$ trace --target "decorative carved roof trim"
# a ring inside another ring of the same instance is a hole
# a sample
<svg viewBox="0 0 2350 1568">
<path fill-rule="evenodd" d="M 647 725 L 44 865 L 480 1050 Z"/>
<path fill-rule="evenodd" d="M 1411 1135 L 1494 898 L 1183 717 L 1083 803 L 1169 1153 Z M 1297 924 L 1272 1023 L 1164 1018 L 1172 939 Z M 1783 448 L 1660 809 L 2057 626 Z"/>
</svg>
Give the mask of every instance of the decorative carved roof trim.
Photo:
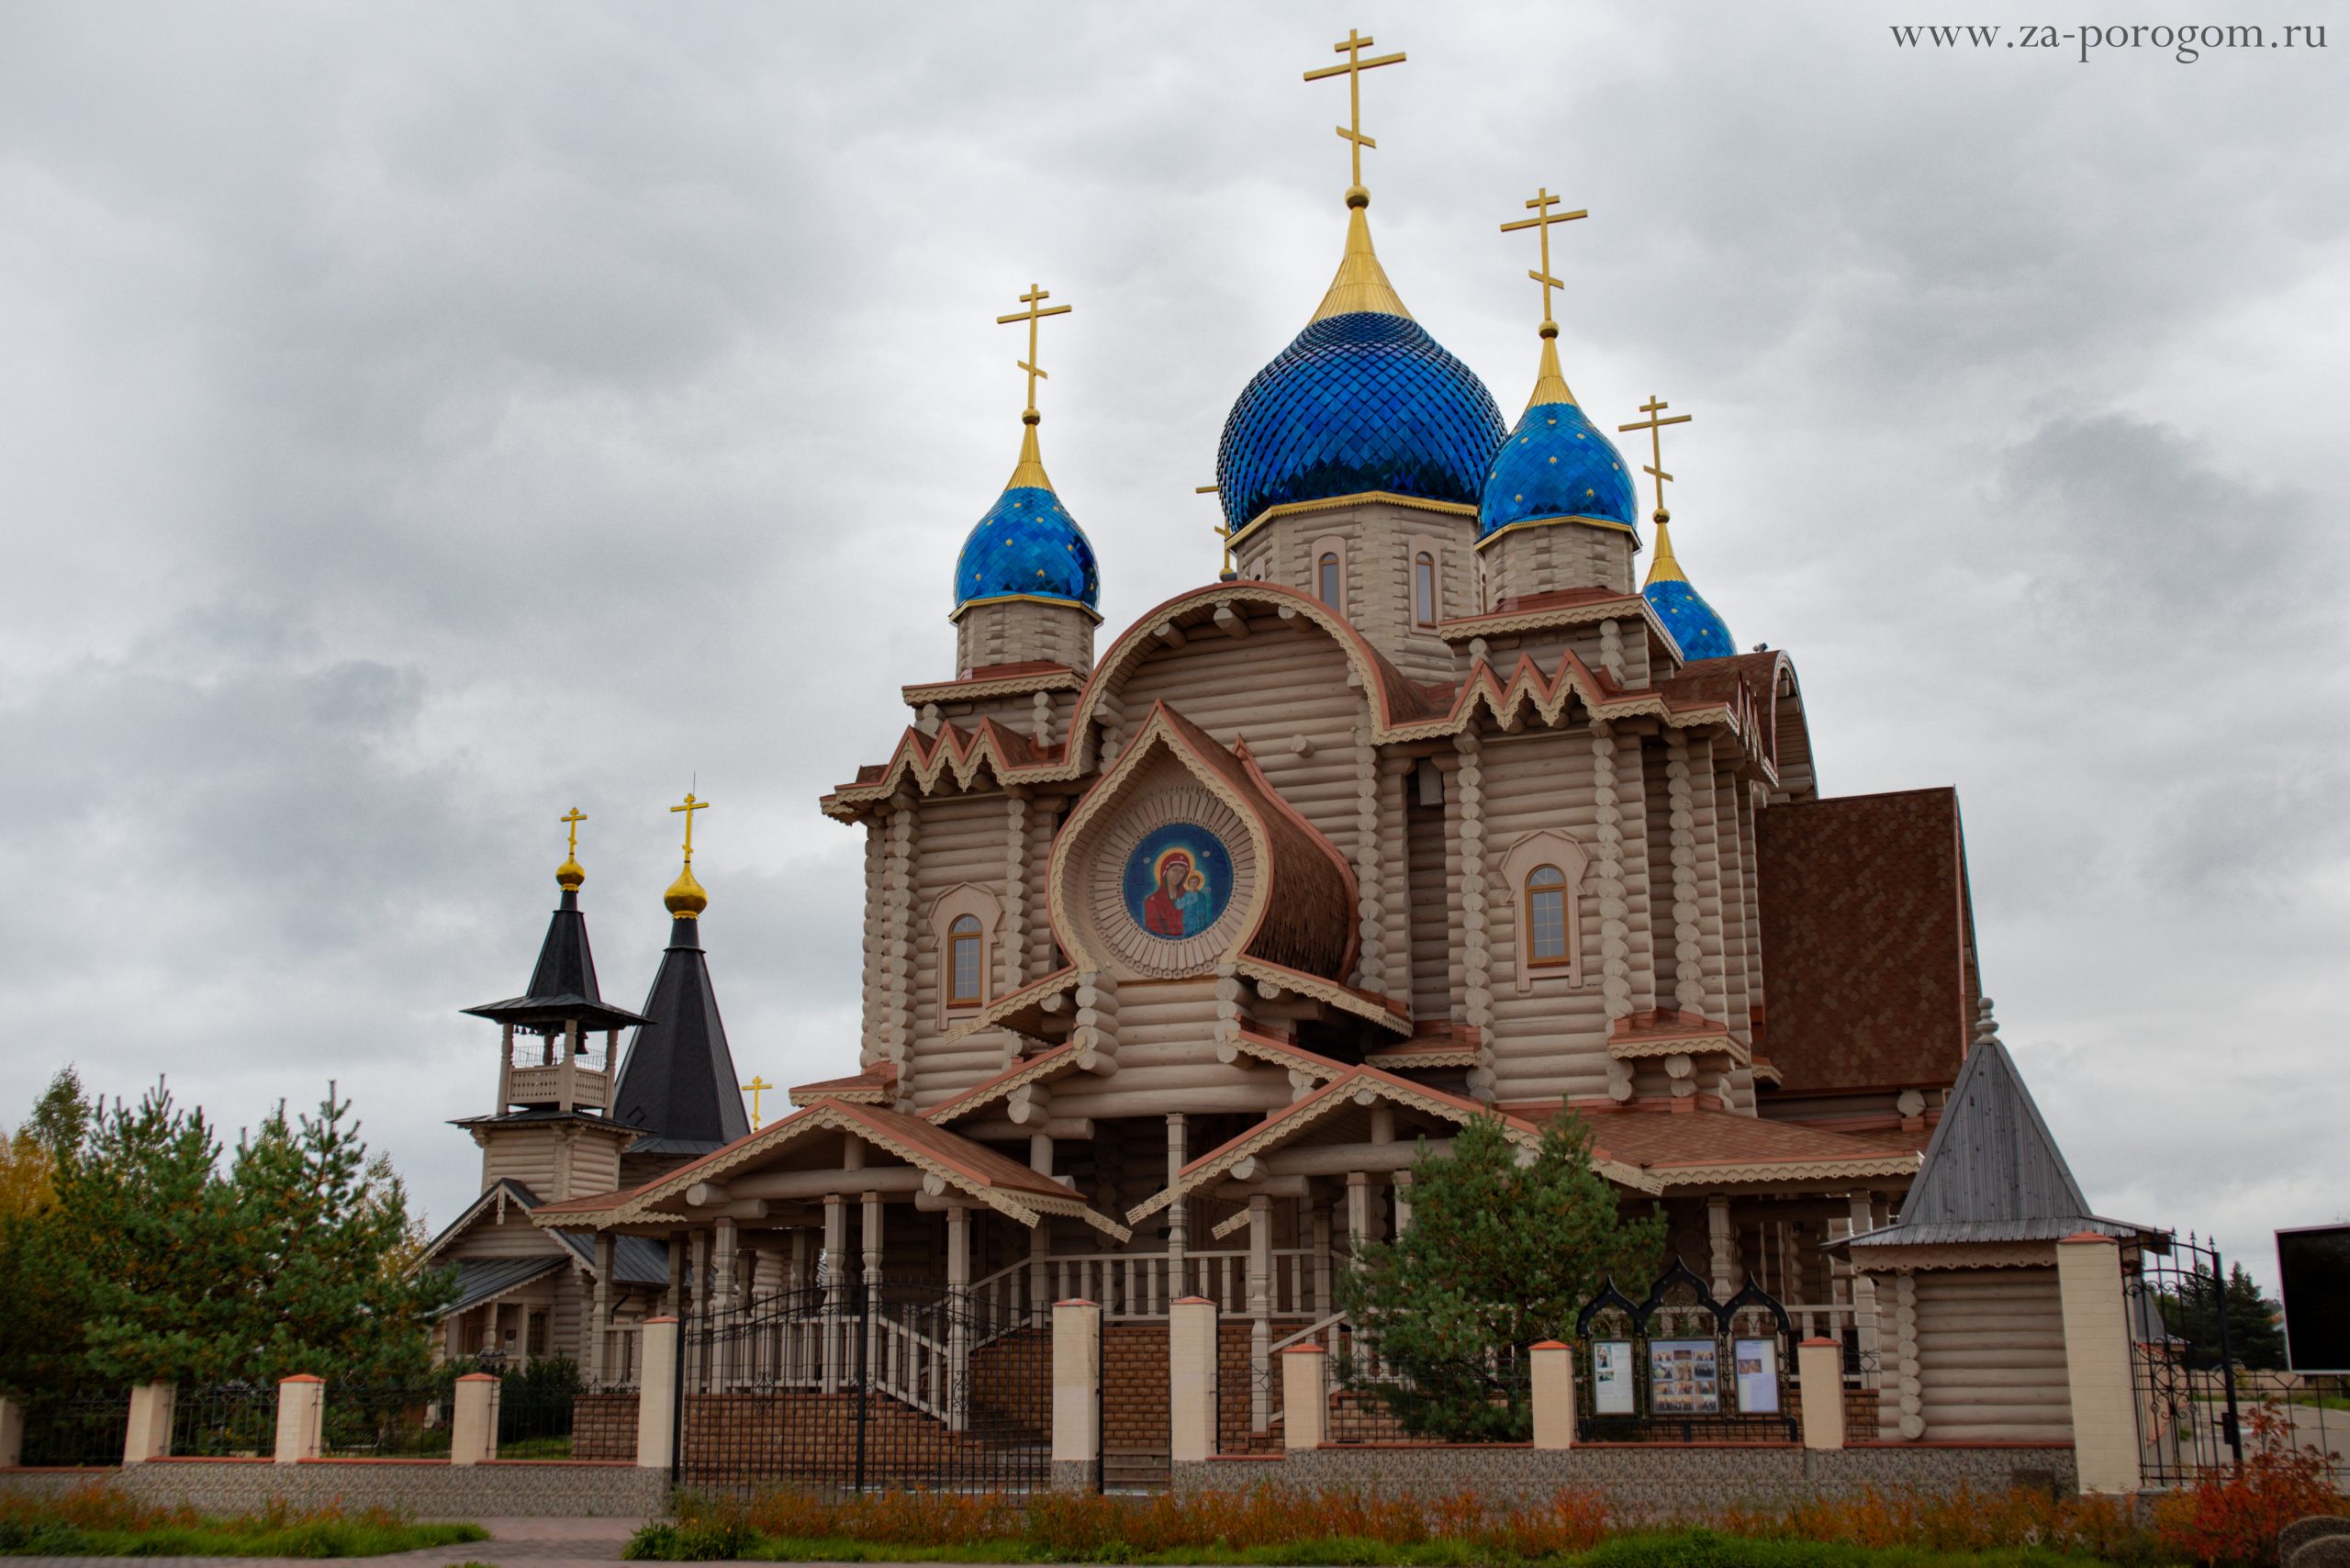
<svg viewBox="0 0 2350 1568">
<path fill-rule="evenodd" d="M 1689 1014 L 1676 1014 L 1677 1022 L 1666 1023 L 1663 1014 L 1673 1010 L 1652 1010 L 1630 1018 L 1615 1020 L 1609 1028 L 1608 1051 L 1613 1059 L 1632 1060 L 1687 1054 L 1725 1054 L 1742 1066 L 1748 1059 L 1748 1048 L 1730 1033 L 1728 1025 Z"/>
<path fill-rule="evenodd" d="M 1032 672 L 903 685 L 901 692 L 907 706 L 918 708 L 928 703 L 970 700 L 1046 692 L 1081 689 L 1087 678 L 1068 666 L 1056 666 Z"/>
<path fill-rule="evenodd" d="M 2056 1241 L 1929 1245 L 1852 1251 L 1853 1267 L 1863 1272 L 1906 1272 L 1921 1270 L 2041 1267 L 2054 1268 L 2057 1259 Z"/>
<path fill-rule="evenodd" d="M 1237 972 L 1243 978 L 1272 984 L 1380 1025 L 1400 1035 L 1410 1036 L 1414 1026 L 1407 1004 L 1396 999 L 1358 990 L 1323 977 L 1316 976 L 1245 955 L 1236 961 Z"/>
<path fill-rule="evenodd" d="M 1238 1027 L 1228 1029 L 1216 1047 L 1219 1059 L 1227 1063 L 1244 1055 L 1327 1083 L 1350 1070 L 1348 1065 L 1306 1050 L 1292 1043 L 1257 1030 Z"/>
<path fill-rule="evenodd" d="M 1610 620 L 1639 619 L 1659 633 L 1666 631 L 1645 598 L 1636 593 L 1595 598 L 1578 602 L 1556 603 L 1503 610 L 1439 622 L 1435 630 L 1438 636 L 1449 643 L 1469 642 L 1478 638 L 1589 624 Z"/>
<path fill-rule="evenodd" d="M 1025 1086 L 1056 1079 L 1081 1067 L 1080 1053 L 1074 1043 L 1066 1043 L 1030 1058 L 990 1079 L 923 1112 L 923 1118 L 942 1126 L 979 1110 Z"/>
<path fill-rule="evenodd" d="M 1015 1027 L 1005 1021 L 1050 997 L 1073 990 L 1077 983 L 1077 969 L 1067 967 L 995 1000 L 970 1016 L 951 1026 L 944 1038 L 950 1043 L 974 1033 L 992 1027 Z"/>
<path fill-rule="evenodd" d="M 1894 1153 L 1850 1159 L 1653 1166 L 1644 1167 L 1644 1172 L 1664 1189 L 1751 1182 L 1819 1181 L 1858 1177 L 1914 1175 L 1918 1163 L 1917 1155 Z"/>
</svg>

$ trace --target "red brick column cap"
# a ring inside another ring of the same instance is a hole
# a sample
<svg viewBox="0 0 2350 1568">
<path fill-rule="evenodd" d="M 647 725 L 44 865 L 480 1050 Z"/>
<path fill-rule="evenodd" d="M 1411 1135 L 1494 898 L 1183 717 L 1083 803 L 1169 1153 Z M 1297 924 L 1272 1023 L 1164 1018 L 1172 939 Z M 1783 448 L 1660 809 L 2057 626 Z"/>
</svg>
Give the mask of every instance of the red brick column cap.
<svg viewBox="0 0 2350 1568">
<path fill-rule="evenodd" d="M 676 1315 L 655 1316 L 643 1321 L 647 1326 L 665 1324 L 674 1325 L 680 1321 Z"/>
<path fill-rule="evenodd" d="M 1064 1300 L 1057 1301 L 1053 1304 L 1056 1308 L 1064 1307 L 1095 1307 L 1098 1304 L 1087 1298 L 1070 1298 Z"/>
<path fill-rule="evenodd" d="M 295 1373 L 278 1379 L 280 1384 L 291 1383 L 321 1383 L 325 1381 L 322 1377 L 308 1373 Z"/>
<path fill-rule="evenodd" d="M 2081 1231 L 2066 1236 L 2060 1244 L 2101 1243 L 2119 1246 L 2116 1238 L 2100 1233 L 2087 1231 Z"/>
<path fill-rule="evenodd" d="M 1530 1346 L 1532 1350 L 1565 1350 L 1572 1348 L 1565 1342 L 1555 1339 L 1547 1339 Z"/>
<path fill-rule="evenodd" d="M 477 1372 L 458 1377 L 455 1381 L 460 1383 L 479 1382 L 499 1382 L 498 1375 Z"/>
<path fill-rule="evenodd" d="M 1817 1335 L 1800 1341 L 1799 1348 L 1825 1347 L 1841 1349 L 1841 1341 Z"/>
<path fill-rule="evenodd" d="M 1210 1298 L 1195 1294 L 1176 1298 L 1171 1305 L 1215 1305 L 1216 1304 Z"/>
<path fill-rule="evenodd" d="M 1327 1354 L 1326 1349 L 1319 1344 L 1308 1342 L 1288 1347 L 1282 1351 L 1283 1355 L 1307 1353 L 1320 1355 Z"/>
</svg>

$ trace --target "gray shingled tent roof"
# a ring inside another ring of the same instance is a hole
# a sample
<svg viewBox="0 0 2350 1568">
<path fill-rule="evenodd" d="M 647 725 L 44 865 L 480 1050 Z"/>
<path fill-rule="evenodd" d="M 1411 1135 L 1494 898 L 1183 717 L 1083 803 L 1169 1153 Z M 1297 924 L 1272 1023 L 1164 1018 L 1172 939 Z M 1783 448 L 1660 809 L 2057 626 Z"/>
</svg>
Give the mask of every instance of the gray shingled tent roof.
<svg viewBox="0 0 2350 1568">
<path fill-rule="evenodd" d="M 1989 1026 L 1986 1027 L 1968 1052 L 1919 1168 L 1894 1225 L 1833 1243 L 1855 1248 L 1935 1244 L 2052 1240 L 2085 1231 L 2127 1238 L 2161 1235 L 2157 1228 L 2095 1216 L 2007 1049 Z"/>
</svg>

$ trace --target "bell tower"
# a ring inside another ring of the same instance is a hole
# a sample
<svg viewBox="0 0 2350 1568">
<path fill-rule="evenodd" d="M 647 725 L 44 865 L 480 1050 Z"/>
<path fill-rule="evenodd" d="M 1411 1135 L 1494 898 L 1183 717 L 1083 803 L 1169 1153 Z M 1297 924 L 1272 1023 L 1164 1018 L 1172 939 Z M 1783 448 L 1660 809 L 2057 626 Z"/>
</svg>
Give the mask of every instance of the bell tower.
<svg viewBox="0 0 2350 1568">
<path fill-rule="evenodd" d="M 482 1187 L 485 1192 L 503 1179 L 519 1182 L 543 1203 L 610 1190 L 618 1185 L 620 1150 L 634 1135 L 609 1120 L 614 1053 L 620 1029 L 644 1023 L 641 1015 L 602 1001 L 578 892 L 586 876 L 576 857 L 578 823 L 588 819 L 575 807 L 561 820 L 569 831 L 569 849 L 555 876 L 561 893 L 526 991 L 520 996 L 463 1010 L 500 1025 L 495 1108 L 489 1115 L 460 1120 L 483 1151 Z"/>
</svg>

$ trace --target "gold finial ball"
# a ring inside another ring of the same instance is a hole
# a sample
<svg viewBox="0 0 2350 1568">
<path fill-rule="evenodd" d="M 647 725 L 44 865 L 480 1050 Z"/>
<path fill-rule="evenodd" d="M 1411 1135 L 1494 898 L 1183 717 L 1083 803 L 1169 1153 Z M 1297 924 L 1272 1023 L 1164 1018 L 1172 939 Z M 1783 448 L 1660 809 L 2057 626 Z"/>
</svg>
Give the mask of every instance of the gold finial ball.
<svg viewBox="0 0 2350 1568">
<path fill-rule="evenodd" d="M 1555 340 L 1559 334 L 1559 330 L 1555 320 L 1546 319 L 1541 324 L 1539 330 L 1539 336 L 1545 340 Z"/>
<path fill-rule="evenodd" d="M 1660 506 L 1652 514 L 1652 521 L 1657 524 L 1662 525 L 1669 523 L 1671 517 L 1669 510 Z"/>
<path fill-rule="evenodd" d="M 1041 420 L 1041 413 L 1034 408 L 1024 411 L 1022 418 L 1022 421 L 1024 425 L 1033 426 L 1038 425 Z"/>
<path fill-rule="evenodd" d="M 1345 197 L 1346 205 L 1350 208 L 1366 208 L 1370 201 L 1370 194 L 1366 186 L 1352 185 L 1347 190 Z"/>
<path fill-rule="evenodd" d="M 576 891 L 584 882 L 585 875 L 584 868 L 576 862 L 576 857 L 568 857 L 557 869 L 556 879 L 560 888 L 566 891 Z"/>
<path fill-rule="evenodd" d="M 668 888 L 664 898 L 665 906 L 674 916 L 695 918 L 706 909 L 709 901 L 706 892 L 692 874 L 688 865 Z"/>
</svg>

